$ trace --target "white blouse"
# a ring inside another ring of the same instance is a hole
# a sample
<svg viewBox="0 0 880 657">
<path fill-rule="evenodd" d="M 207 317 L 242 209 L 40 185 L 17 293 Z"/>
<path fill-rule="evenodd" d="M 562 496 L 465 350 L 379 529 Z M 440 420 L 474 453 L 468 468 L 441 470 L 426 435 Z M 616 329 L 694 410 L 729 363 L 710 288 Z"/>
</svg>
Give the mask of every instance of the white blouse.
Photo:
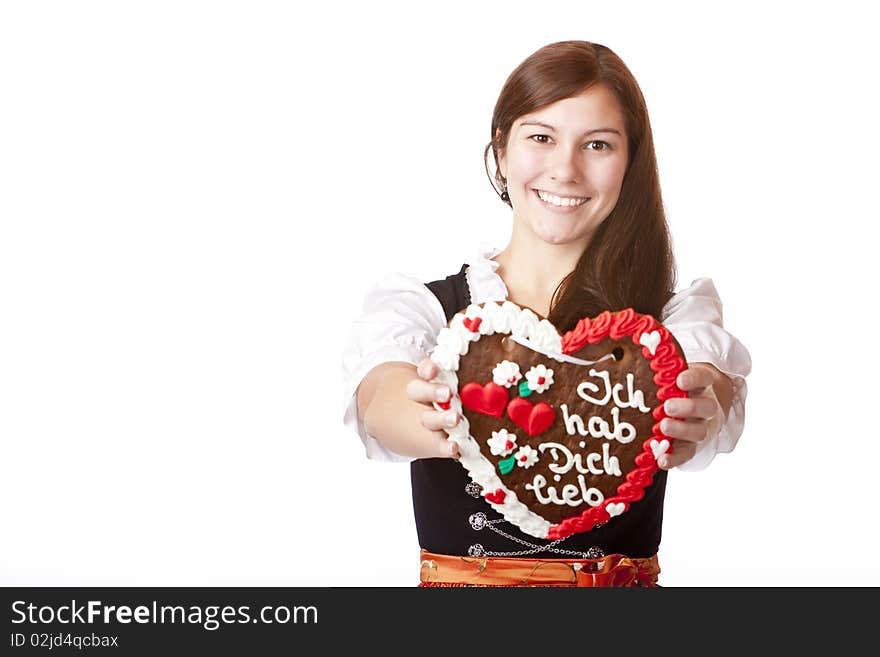
<svg viewBox="0 0 880 657">
<path fill-rule="evenodd" d="M 365 445 L 367 457 L 375 460 L 408 462 L 414 459 L 396 454 L 386 449 L 372 436 L 367 433 L 357 414 L 356 388 L 371 369 L 384 362 L 398 361 L 416 364 L 426 357 L 436 345 L 435 338 L 447 322 L 443 308 L 432 292 L 418 279 L 394 272 L 372 287 L 366 295 L 360 316 L 354 321 L 343 356 L 344 396 L 343 423 L 358 434 Z M 678 340 L 689 363 L 709 362 L 732 379 L 734 392 L 730 412 L 718 434 L 701 445 L 693 459 L 677 467 L 686 471 L 702 470 L 709 465 L 717 452 L 732 452 L 743 430 L 747 389 L 745 377 L 751 372 L 751 357 L 743 344 L 723 328 L 721 302 L 711 278 L 698 278 L 687 288 L 677 292 L 663 309 L 660 321 Z M 496 271 L 500 264 L 490 259 L 501 251 L 483 243 L 465 273 L 472 303 L 479 304 L 490 301 L 503 302 L 508 294 L 505 284 Z"/>
</svg>

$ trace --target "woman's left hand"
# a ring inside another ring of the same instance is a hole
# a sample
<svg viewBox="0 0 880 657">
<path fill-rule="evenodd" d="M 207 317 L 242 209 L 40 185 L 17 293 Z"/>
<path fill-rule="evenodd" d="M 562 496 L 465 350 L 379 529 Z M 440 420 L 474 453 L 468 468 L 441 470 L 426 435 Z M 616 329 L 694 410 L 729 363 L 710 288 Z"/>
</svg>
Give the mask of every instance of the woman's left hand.
<svg viewBox="0 0 880 657">
<path fill-rule="evenodd" d="M 693 458 L 702 442 L 713 437 L 720 429 L 722 425 L 723 410 L 716 395 L 715 386 L 718 376 L 726 378 L 724 374 L 708 363 L 691 363 L 687 369 L 679 374 L 676 385 L 682 390 L 688 392 L 689 397 L 668 399 L 663 406 L 667 414 L 676 418 L 668 417 L 663 419 L 660 428 L 664 434 L 675 440 L 671 452 L 659 457 L 658 464 L 662 469 L 667 470 L 682 464 Z"/>
</svg>

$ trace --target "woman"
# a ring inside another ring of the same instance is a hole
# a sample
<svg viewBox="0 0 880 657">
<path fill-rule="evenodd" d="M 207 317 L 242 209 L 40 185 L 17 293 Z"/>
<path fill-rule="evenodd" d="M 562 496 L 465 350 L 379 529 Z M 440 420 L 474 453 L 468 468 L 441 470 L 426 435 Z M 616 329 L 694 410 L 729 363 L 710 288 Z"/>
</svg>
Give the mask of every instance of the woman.
<svg viewBox="0 0 880 657">
<path fill-rule="evenodd" d="M 519 65 L 509 76 L 496 103 L 486 155 L 492 149 L 501 199 L 513 209 L 511 240 L 503 251 L 485 250 L 457 274 L 425 285 L 401 274 L 387 278 L 368 294 L 363 315 L 356 321 L 345 359 L 349 397 L 344 421 L 361 434 L 371 458 L 410 459 L 416 521 L 422 553 L 422 585 L 656 585 L 665 481 L 669 468 L 703 469 L 718 451 L 731 451 L 742 431 L 749 354 L 721 325 L 721 302 L 710 279 L 698 279 L 689 288 L 674 294 L 675 266 L 663 207 L 650 125 L 643 95 L 625 64 L 607 47 L 573 40 L 544 46 Z M 663 419 L 663 432 L 676 439 L 674 451 L 657 460 L 661 468 L 642 500 L 614 522 L 561 541 L 542 543 L 497 519 L 455 460 L 457 449 L 443 430 L 461 419 L 453 412 L 434 410 L 433 402 L 449 400 L 450 390 L 434 382 L 438 369 L 428 357 L 438 331 L 454 313 L 468 304 L 506 299 L 546 317 L 562 332 L 571 329 L 580 318 L 629 307 L 658 318 L 680 342 L 690 367 L 676 381 L 690 398 L 666 401 L 666 412 L 680 419 Z"/>
</svg>

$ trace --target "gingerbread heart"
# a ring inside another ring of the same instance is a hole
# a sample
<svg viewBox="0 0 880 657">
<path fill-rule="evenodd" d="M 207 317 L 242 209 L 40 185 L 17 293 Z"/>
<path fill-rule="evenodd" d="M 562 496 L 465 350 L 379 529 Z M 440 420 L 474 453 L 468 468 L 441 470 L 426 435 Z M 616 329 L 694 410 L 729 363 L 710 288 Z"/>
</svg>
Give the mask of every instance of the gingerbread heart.
<svg viewBox="0 0 880 657">
<path fill-rule="evenodd" d="M 629 309 L 581 319 L 573 330 L 561 336 L 549 320 L 509 301 L 467 306 L 441 330 L 431 357 L 441 370 L 435 382 L 447 384 L 454 394 L 447 405 L 464 418 L 446 433 L 458 444 L 462 466 L 482 489 L 484 500 L 525 533 L 540 538 L 555 539 L 590 530 L 624 513 L 642 498 L 658 469 L 657 458 L 674 449 L 674 440 L 662 433 L 659 422 L 666 416 L 662 403 L 668 398 L 688 396 L 674 383 L 687 364 L 673 335 L 654 318 Z"/>
</svg>

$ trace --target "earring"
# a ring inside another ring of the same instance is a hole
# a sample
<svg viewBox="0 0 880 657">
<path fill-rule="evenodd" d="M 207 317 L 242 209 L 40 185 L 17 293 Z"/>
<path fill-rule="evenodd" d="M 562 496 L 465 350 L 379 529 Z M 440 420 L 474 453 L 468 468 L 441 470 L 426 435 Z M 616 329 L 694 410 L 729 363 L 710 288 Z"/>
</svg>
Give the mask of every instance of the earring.
<svg viewBox="0 0 880 657">
<path fill-rule="evenodd" d="M 510 199 L 509 196 L 508 192 L 506 190 L 502 192 L 501 196 L 501 200 L 506 203 L 508 203 Z"/>
</svg>

